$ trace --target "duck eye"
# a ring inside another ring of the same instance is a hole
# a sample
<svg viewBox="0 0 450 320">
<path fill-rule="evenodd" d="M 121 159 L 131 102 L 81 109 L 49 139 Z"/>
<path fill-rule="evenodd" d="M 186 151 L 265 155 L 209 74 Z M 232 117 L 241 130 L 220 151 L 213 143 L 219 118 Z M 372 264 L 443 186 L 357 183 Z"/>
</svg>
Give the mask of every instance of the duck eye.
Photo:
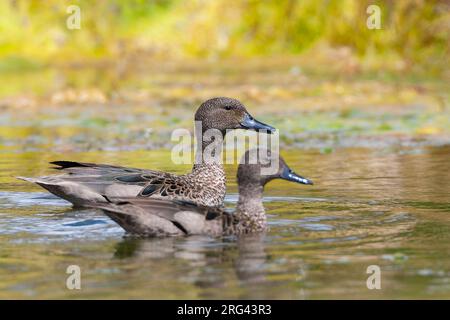
<svg viewBox="0 0 450 320">
<path fill-rule="evenodd" d="M 229 110 L 228 111 L 232 109 L 232 107 L 230 106 L 225 106 L 225 110 Z"/>
</svg>

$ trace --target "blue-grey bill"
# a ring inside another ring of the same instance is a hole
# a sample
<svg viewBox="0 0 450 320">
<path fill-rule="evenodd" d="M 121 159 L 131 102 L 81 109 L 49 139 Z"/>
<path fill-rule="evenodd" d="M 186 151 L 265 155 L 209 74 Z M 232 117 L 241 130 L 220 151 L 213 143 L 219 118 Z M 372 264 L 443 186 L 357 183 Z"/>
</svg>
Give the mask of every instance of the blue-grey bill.
<svg viewBox="0 0 450 320">
<path fill-rule="evenodd" d="M 266 131 L 269 133 L 275 133 L 276 129 L 273 127 L 269 125 L 263 123 L 255 119 L 251 116 L 248 114 L 246 114 L 242 122 L 241 123 L 242 128 L 245 129 L 259 131 Z"/>
<path fill-rule="evenodd" d="M 309 185 L 313 185 L 313 181 L 309 179 L 303 177 L 297 174 L 291 170 L 286 168 L 283 172 L 281 176 L 281 178 L 286 180 L 303 184 Z"/>
</svg>

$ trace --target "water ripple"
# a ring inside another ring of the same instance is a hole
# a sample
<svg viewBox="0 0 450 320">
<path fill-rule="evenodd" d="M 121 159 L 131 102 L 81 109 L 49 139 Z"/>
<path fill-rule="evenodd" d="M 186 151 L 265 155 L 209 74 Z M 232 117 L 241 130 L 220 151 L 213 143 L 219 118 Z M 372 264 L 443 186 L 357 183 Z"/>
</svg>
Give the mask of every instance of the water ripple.
<svg viewBox="0 0 450 320">
<path fill-rule="evenodd" d="M 13 208 L 17 207 L 38 206 L 70 206 L 72 205 L 68 202 L 49 193 L 43 192 L 6 192 L 2 191 L 4 192 L 0 192 L 0 208 Z"/>
</svg>

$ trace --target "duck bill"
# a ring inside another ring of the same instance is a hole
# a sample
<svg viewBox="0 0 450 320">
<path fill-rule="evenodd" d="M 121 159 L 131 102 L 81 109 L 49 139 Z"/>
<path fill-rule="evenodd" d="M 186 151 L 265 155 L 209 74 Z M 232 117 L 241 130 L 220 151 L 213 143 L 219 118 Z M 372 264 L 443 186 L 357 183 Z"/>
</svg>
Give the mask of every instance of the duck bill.
<svg viewBox="0 0 450 320">
<path fill-rule="evenodd" d="M 290 169 L 289 168 L 285 168 L 282 173 L 280 177 L 281 178 L 285 180 L 308 185 L 313 185 L 313 183 L 312 181 L 297 174 Z"/>
<path fill-rule="evenodd" d="M 271 134 L 275 133 L 276 129 L 273 127 L 269 125 L 263 123 L 253 118 L 250 114 L 246 113 L 242 122 L 241 123 L 241 128 L 243 129 L 259 131 L 266 131 Z"/>
</svg>

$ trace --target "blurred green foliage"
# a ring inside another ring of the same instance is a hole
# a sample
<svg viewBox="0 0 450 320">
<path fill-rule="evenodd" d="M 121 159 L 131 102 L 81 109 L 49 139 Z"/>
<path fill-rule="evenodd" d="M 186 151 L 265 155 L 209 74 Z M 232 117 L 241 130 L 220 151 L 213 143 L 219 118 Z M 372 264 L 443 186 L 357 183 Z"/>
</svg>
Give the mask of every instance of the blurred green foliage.
<svg viewBox="0 0 450 320">
<path fill-rule="evenodd" d="M 416 68 L 429 72 L 440 73 L 449 68 L 450 4 L 443 0 L 403 0 L 399 1 L 339 0 L 318 1 L 314 0 L 217 0 L 213 1 L 197 0 L 186 1 L 174 0 L 120 0 L 102 1 L 76 0 L 70 1 L 48 0 L 6 0 L 0 2 L 0 70 L 25 69 L 48 63 L 81 63 L 103 59 L 116 59 L 138 54 L 143 54 L 157 58 L 184 58 L 189 56 L 204 58 L 241 57 L 292 55 L 303 53 L 321 54 L 327 48 L 345 48 L 362 65 L 369 68 L 390 67 L 402 70 Z M 369 30 L 366 25 L 367 15 L 366 10 L 370 4 L 378 4 L 382 11 L 381 30 Z M 70 30 L 66 27 L 67 7 L 74 4 L 81 8 L 81 30 Z"/>
</svg>

